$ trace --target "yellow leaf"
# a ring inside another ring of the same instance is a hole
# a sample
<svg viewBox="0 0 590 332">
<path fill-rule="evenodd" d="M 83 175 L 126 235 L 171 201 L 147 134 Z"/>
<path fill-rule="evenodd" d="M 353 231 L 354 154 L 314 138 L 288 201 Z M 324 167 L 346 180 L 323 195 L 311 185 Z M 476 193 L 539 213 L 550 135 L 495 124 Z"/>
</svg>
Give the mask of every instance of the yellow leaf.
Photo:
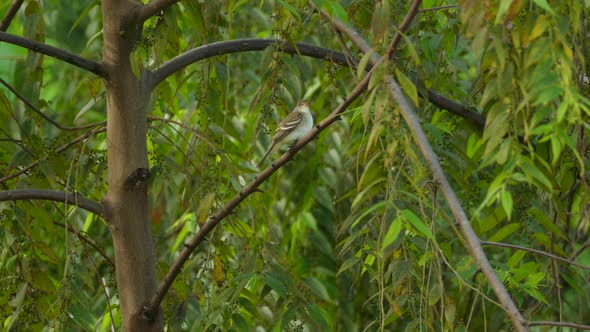
<svg viewBox="0 0 590 332">
<path fill-rule="evenodd" d="M 548 22 L 545 16 L 546 15 L 540 15 L 537 19 L 535 23 L 535 25 L 531 31 L 528 37 L 528 41 L 529 43 L 543 34 L 547 28 Z"/>
<path fill-rule="evenodd" d="M 224 278 L 222 262 L 221 261 L 217 255 L 215 255 L 214 258 L 214 267 L 213 271 L 214 275 L 214 279 L 217 285 L 220 287 L 222 286 L 224 282 Z"/>
<path fill-rule="evenodd" d="M 419 102 L 417 90 L 415 86 L 409 78 L 404 74 L 396 68 L 395 70 L 396 76 L 403 90 L 403 92 L 409 96 L 417 107 L 419 106 Z"/>
</svg>

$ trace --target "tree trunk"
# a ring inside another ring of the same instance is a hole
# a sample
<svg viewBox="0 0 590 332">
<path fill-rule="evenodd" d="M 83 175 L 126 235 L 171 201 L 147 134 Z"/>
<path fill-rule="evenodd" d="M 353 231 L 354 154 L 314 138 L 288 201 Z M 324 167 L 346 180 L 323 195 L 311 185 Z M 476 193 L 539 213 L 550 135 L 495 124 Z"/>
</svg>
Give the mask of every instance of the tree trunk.
<svg viewBox="0 0 590 332">
<path fill-rule="evenodd" d="M 106 85 L 107 99 L 107 135 L 109 188 L 103 202 L 114 244 L 117 284 L 123 328 L 126 331 L 162 331 L 162 315 L 157 315 L 150 320 L 142 317 L 142 310 L 156 289 L 154 251 L 148 215 L 148 198 L 145 177 L 148 166 L 146 135 L 147 131 L 146 112 L 150 91 L 144 82 L 146 78 L 136 78 L 131 69 L 130 54 L 141 34 L 141 26 L 137 21 L 137 10 L 142 3 L 127 0 L 102 0 L 104 44 L 103 63 L 108 73 Z"/>
</svg>

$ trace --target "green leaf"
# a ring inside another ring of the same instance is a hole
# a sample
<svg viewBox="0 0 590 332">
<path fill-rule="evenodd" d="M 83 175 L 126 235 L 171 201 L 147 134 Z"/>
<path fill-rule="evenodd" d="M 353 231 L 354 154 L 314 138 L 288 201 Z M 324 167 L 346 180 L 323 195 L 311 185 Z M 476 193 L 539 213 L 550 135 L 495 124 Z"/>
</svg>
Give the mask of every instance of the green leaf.
<svg viewBox="0 0 590 332">
<path fill-rule="evenodd" d="M 350 227 L 353 228 L 366 216 L 372 213 L 380 213 L 380 210 L 384 208 L 386 204 L 386 201 L 381 201 L 364 210 L 355 220 Z"/>
<path fill-rule="evenodd" d="M 389 226 L 388 231 L 387 231 L 382 243 L 382 250 L 383 250 L 397 239 L 402 229 L 402 223 L 400 218 L 398 217 L 393 220 Z"/>
<path fill-rule="evenodd" d="M 328 302 L 333 302 L 329 295 L 326 287 L 321 281 L 316 278 L 312 277 L 305 279 L 305 283 L 309 288 L 314 295 L 318 298 Z"/>
<path fill-rule="evenodd" d="M 474 133 L 472 133 L 469 137 L 469 138 L 467 142 L 466 152 L 467 156 L 471 159 L 473 158 L 475 154 L 483 144 L 483 140 L 480 138 L 478 134 Z"/>
<path fill-rule="evenodd" d="M 283 315 L 281 319 L 281 331 L 285 331 L 288 330 L 289 324 L 295 317 L 295 316 L 297 312 L 297 308 L 294 304 L 290 304 L 287 309 Z"/>
<path fill-rule="evenodd" d="M 320 327 L 322 332 L 323 331 L 327 331 L 331 330 L 327 318 L 327 313 L 318 305 L 314 303 L 311 303 L 307 308 L 311 317 L 315 323 L 317 323 Z"/>
<path fill-rule="evenodd" d="M 235 326 L 239 328 L 239 331 L 248 331 L 251 324 L 246 321 L 242 315 L 234 314 L 232 316 L 232 320 L 235 325 Z"/>
<path fill-rule="evenodd" d="M 299 21 L 301 21 L 301 18 L 296 8 L 291 5 L 283 0 L 277 0 L 278 3 L 285 8 Z"/>
<path fill-rule="evenodd" d="M 72 26 L 68 32 L 68 34 L 72 34 L 71 33 L 80 23 L 83 19 L 87 17 L 91 10 L 98 5 L 99 5 L 100 1 L 98 0 L 94 0 L 87 6 L 72 25 Z"/>
<path fill-rule="evenodd" d="M 363 77 L 368 63 L 372 56 L 375 50 L 371 49 L 369 51 L 365 53 L 359 62 L 357 66 L 357 77 L 359 78 Z"/>
<path fill-rule="evenodd" d="M 512 196 L 510 192 L 506 190 L 502 190 L 500 193 L 501 200 L 502 204 L 502 206 L 506 214 L 508 220 L 512 219 L 511 218 L 512 211 L 513 207 L 513 201 Z"/>
<path fill-rule="evenodd" d="M 526 252 L 522 250 L 518 250 L 512 254 L 506 264 L 510 267 L 513 268 L 517 268 L 515 267 L 519 264 L 526 254 Z"/>
<path fill-rule="evenodd" d="M 545 213 L 540 210 L 536 208 L 533 208 L 527 212 L 536 219 L 534 220 L 538 222 L 546 229 L 546 230 L 552 233 L 565 240 L 567 239 L 559 228 Z"/>
<path fill-rule="evenodd" d="M 546 0 L 533 0 L 534 3 L 548 12 L 552 14 L 555 14 L 555 12 L 550 6 Z"/>
<path fill-rule="evenodd" d="M 536 180 L 543 185 L 542 189 L 546 190 L 550 193 L 554 192 L 553 191 L 553 185 L 549 179 L 530 159 L 525 157 L 521 157 L 518 161 L 518 165 L 526 176 L 531 180 Z"/>
<path fill-rule="evenodd" d="M 360 262 L 360 258 L 354 256 L 344 261 L 337 273 L 337 275 L 339 275 L 343 272 L 349 269 L 354 266 Z"/>
<path fill-rule="evenodd" d="M 430 229 L 424 222 L 424 221 L 410 210 L 406 209 L 405 209 L 401 211 L 401 214 L 405 220 L 409 222 L 418 232 L 425 236 L 429 239 L 433 241 L 435 241 L 435 239 Z"/>
<path fill-rule="evenodd" d="M 12 326 L 17 319 L 23 306 L 24 301 L 28 285 L 27 283 L 23 283 L 19 289 L 17 293 L 9 302 L 9 303 L 14 309 L 11 316 L 9 321 L 6 326 L 6 331 L 10 331 Z"/>
<path fill-rule="evenodd" d="M 412 82 L 404 73 L 400 71 L 396 68 L 395 70 L 396 76 L 404 92 L 411 98 L 414 103 L 415 107 L 419 107 L 419 100 L 417 90 L 415 86 Z"/>
<path fill-rule="evenodd" d="M 490 236 L 489 241 L 494 242 L 499 242 L 501 241 L 516 231 L 521 227 L 520 223 L 512 223 L 503 227 L 491 237 Z"/>
<path fill-rule="evenodd" d="M 339 2 L 333 1 L 326 1 L 323 3 L 323 7 L 333 18 L 334 16 L 338 19 L 347 25 L 349 25 L 348 16 L 345 10 Z"/>
<path fill-rule="evenodd" d="M 288 294 L 287 289 L 281 280 L 270 273 L 265 273 L 265 274 L 261 276 L 261 281 L 262 280 L 276 292 L 276 293 L 284 298 L 288 298 Z"/>
</svg>

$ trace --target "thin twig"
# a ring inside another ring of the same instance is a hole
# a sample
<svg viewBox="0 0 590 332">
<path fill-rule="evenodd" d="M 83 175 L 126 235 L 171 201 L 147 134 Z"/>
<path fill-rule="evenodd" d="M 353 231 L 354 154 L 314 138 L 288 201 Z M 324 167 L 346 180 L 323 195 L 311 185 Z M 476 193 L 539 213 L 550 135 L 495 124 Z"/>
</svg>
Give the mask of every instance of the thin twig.
<svg viewBox="0 0 590 332">
<path fill-rule="evenodd" d="M 548 257 L 564 263 L 570 264 L 581 268 L 586 270 L 590 270 L 590 266 L 587 266 L 573 261 L 569 259 L 558 256 L 550 253 L 535 249 L 520 246 L 516 245 L 496 242 L 485 241 L 481 241 L 481 244 L 485 246 L 486 245 L 491 246 L 502 247 L 520 250 L 529 252 Z"/>
<path fill-rule="evenodd" d="M 210 147 L 214 149 L 218 149 L 218 147 L 212 142 L 206 138 L 205 134 L 198 130 L 192 127 L 180 122 L 175 120 L 158 117 L 148 115 L 147 118 L 149 122 L 156 121 L 170 124 L 174 124 L 177 125 L 182 128 L 192 132 L 195 136 L 207 143 Z"/>
<path fill-rule="evenodd" d="M 8 28 L 13 19 L 20 8 L 24 0 L 14 0 L 0 23 L 0 31 L 5 32 Z"/>
<path fill-rule="evenodd" d="M 64 151 L 70 147 L 87 138 L 95 134 L 106 131 L 106 127 L 102 126 L 106 123 L 100 123 L 101 126 L 89 131 L 84 134 L 65 144 L 59 147 L 54 152 L 59 153 Z M 5 177 L 0 178 L 0 183 L 2 183 L 19 176 L 34 168 L 39 165 L 39 164 L 43 158 L 35 161 L 16 172 L 12 174 L 4 176 Z"/>
<path fill-rule="evenodd" d="M 392 60 L 393 54 L 393 50 L 397 48 L 398 45 L 401 40 L 403 34 L 408 30 L 409 26 L 418 12 L 420 6 L 422 1 L 420 0 L 415 0 L 407 13 L 404 18 L 398 29 L 398 31 L 395 35 L 393 39 L 386 52 L 386 54 L 389 54 L 388 58 Z"/>
<path fill-rule="evenodd" d="M 542 321 L 532 321 L 527 323 L 528 326 L 549 326 L 566 327 L 570 327 L 583 330 L 590 330 L 590 325 L 586 325 L 573 323 L 565 322 L 564 322 Z"/>
<path fill-rule="evenodd" d="M 570 259 L 574 259 L 578 257 L 586 248 L 590 247 L 590 236 L 576 251 L 570 258 Z"/>
<path fill-rule="evenodd" d="M 86 236 L 82 234 L 83 233 L 73 228 L 69 223 L 66 226 L 65 224 L 54 221 L 53 224 L 54 224 L 61 227 L 66 227 L 67 230 L 78 237 L 79 240 L 89 245 L 93 248 L 106 260 L 109 265 L 114 268 L 115 267 L 115 263 L 114 262 L 106 253 L 102 248 L 92 241 Z"/>
<path fill-rule="evenodd" d="M 457 8 L 457 5 L 447 5 L 443 6 L 433 7 L 420 9 L 419 12 L 424 12 L 435 11 L 444 10 L 453 9 Z"/>
<path fill-rule="evenodd" d="M 68 131 L 75 131 L 84 129 L 93 128 L 98 126 L 104 124 L 104 122 L 97 123 L 93 123 L 81 126 L 75 127 L 67 127 L 63 126 L 55 121 L 45 114 L 35 106 L 23 96 L 13 87 L 7 82 L 4 79 L 0 78 L 0 83 L 4 85 L 7 88 L 19 99 L 27 106 L 44 119 L 54 126 L 61 130 Z"/>
</svg>

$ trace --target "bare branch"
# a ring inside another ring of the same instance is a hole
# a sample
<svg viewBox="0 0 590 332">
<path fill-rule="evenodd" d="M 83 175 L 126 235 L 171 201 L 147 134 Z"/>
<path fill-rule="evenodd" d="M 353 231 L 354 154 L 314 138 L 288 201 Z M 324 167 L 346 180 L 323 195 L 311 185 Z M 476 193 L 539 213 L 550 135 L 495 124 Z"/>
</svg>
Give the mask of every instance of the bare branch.
<svg viewBox="0 0 590 332">
<path fill-rule="evenodd" d="M 144 22 L 161 11 L 167 7 L 173 5 L 181 0 L 153 0 L 149 2 L 149 3 L 142 7 L 139 13 L 139 18 L 140 22 Z"/>
<path fill-rule="evenodd" d="M 102 205 L 99 203 L 88 199 L 77 193 L 71 193 L 51 190 L 39 189 L 17 189 L 13 190 L 0 191 L 0 202 L 7 201 L 30 200 L 46 200 L 60 202 L 78 207 L 93 213 L 99 216 L 102 216 Z"/>
<path fill-rule="evenodd" d="M 14 0 L 0 23 L 0 32 L 1 30 L 3 32 L 7 30 L 14 17 L 20 8 L 24 0 Z"/>
<path fill-rule="evenodd" d="M 590 266 L 587 266 L 573 261 L 569 259 L 565 258 L 549 253 L 539 250 L 520 246 L 516 245 L 496 242 L 482 241 L 481 240 L 481 244 L 484 245 L 509 248 L 520 250 L 529 252 L 544 256 L 575 266 L 579 267 L 586 270 L 590 270 Z"/>
<path fill-rule="evenodd" d="M 49 45 L 30 40 L 4 32 L 0 32 L 0 42 L 4 42 L 23 47 L 32 51 L 40 53 L 57 59 L 62 60 L 75 66 L 95 74 L 100 77 L 106 78 L 106 72 L 101 64 L 81 57 L 72 53 L 66 51 Z"/>
<path fill-rule="evenodd" d="M 318 58 L 337 63 L 346 65 L 346 59 L 343 53 L 305 43 L 295 43 L 295 46 L 285 41 L 277 39 L 267 39 L 248 38 L 217 42 L 201 46 L 186 52 L 178 56 L 163 64 L 154 72 L 152 84 L 152 88 L 172 74 L 185 67 L 198 61 L 215 56 L 234 53 L 250 51 L 260 51 L 265 49 L 270 46 L 275 46 L 279 51 L 291 54 L 298 54 L 315 58 Z"/>
<path fill-rule="evenodd" d="M 115 263 L 106 253 L 102 248 L 87 237 L 84 233 L 77 230 L 69 224 L 65 225 L 65 224 L 54 221 L 53 224 L 61 227 L 65 227 L 71 233 L 77 236 L 80 241 L 85 243 L 89 245 L 97 251 L 114 269 Z"/>
<path fill-rule="evenodd" d="M 469 121 L 478 126 L 479 130 L 483 130 L 485 126 L 486 120 L 485 116 L 471 109 L 470 108 L 452 100 L 442 96 L 433 90 L 428 89 L 428 100 L 433 104 L 440 108 L 448 111 L 454 114 L 464 118 Z"/>
<path fill-rule="evenodd" d="M 397 101 L 399 109 L 426 161 L 432 173 L 433 177 L 438 184 L 468 244 L 468 248 L 482 272 L 488 281 L 517 331 L 526 331 L 526 323 L 512 299 L 490 264 L 484 252 L 479 239 L 471 226 L 458 198 L 449 183 L 439 162 L 438 156 L 434 152 L 422 128 L 419 120 L 413 108 L 407 100 L 398 84 L 389 74 L 385 77 L 385 81 L 393 98 Z M 338 29 L 348 36 L 351 41 L 365 53 L 370 51 L 371 47 L 360 34 L 340 21 L 332 17 L 324 11 L 319 10 L 310 0 L 309 6 L 320 13 L 326 20 L 330 20 Z M 374 65 L 382 59 L 377 53 L 373 51 L 370 62 Z"/>
<path fill-rule="evenodd" d="M 59 153 L 64 151 L 70 147 L 85 139 L 86 139 L 94 134 L 106 131 L 106 129 L 104 126 L 107 122 L 97 123 L 97 128 L 90 130 L 84 134 L 79 136 L 73 140 L 59 147 L 54 152 Z M 35 161 L 16 172 L 12 174 L 4 176 L 5 177 L 0 178 L 0 184 L 16 177 L 23 174 L 37 166 L 38 166 L 41 161 L 41 159 Z"/>
<path fill-rule="evenodd" d="M 0 78 L 0 83 L 4 85 L 7 88 L 19 99 L 27 106 L 44 119 L 54 126 L 61 130 L 68 131 L 75 131 L 95 127 L 103 123 L 93 123 L 81 126 L 75 127 L 67 127 L 63 126 L 52 119 L 36 107 L 7 82 L 4 79 Z"/>
</svg>

